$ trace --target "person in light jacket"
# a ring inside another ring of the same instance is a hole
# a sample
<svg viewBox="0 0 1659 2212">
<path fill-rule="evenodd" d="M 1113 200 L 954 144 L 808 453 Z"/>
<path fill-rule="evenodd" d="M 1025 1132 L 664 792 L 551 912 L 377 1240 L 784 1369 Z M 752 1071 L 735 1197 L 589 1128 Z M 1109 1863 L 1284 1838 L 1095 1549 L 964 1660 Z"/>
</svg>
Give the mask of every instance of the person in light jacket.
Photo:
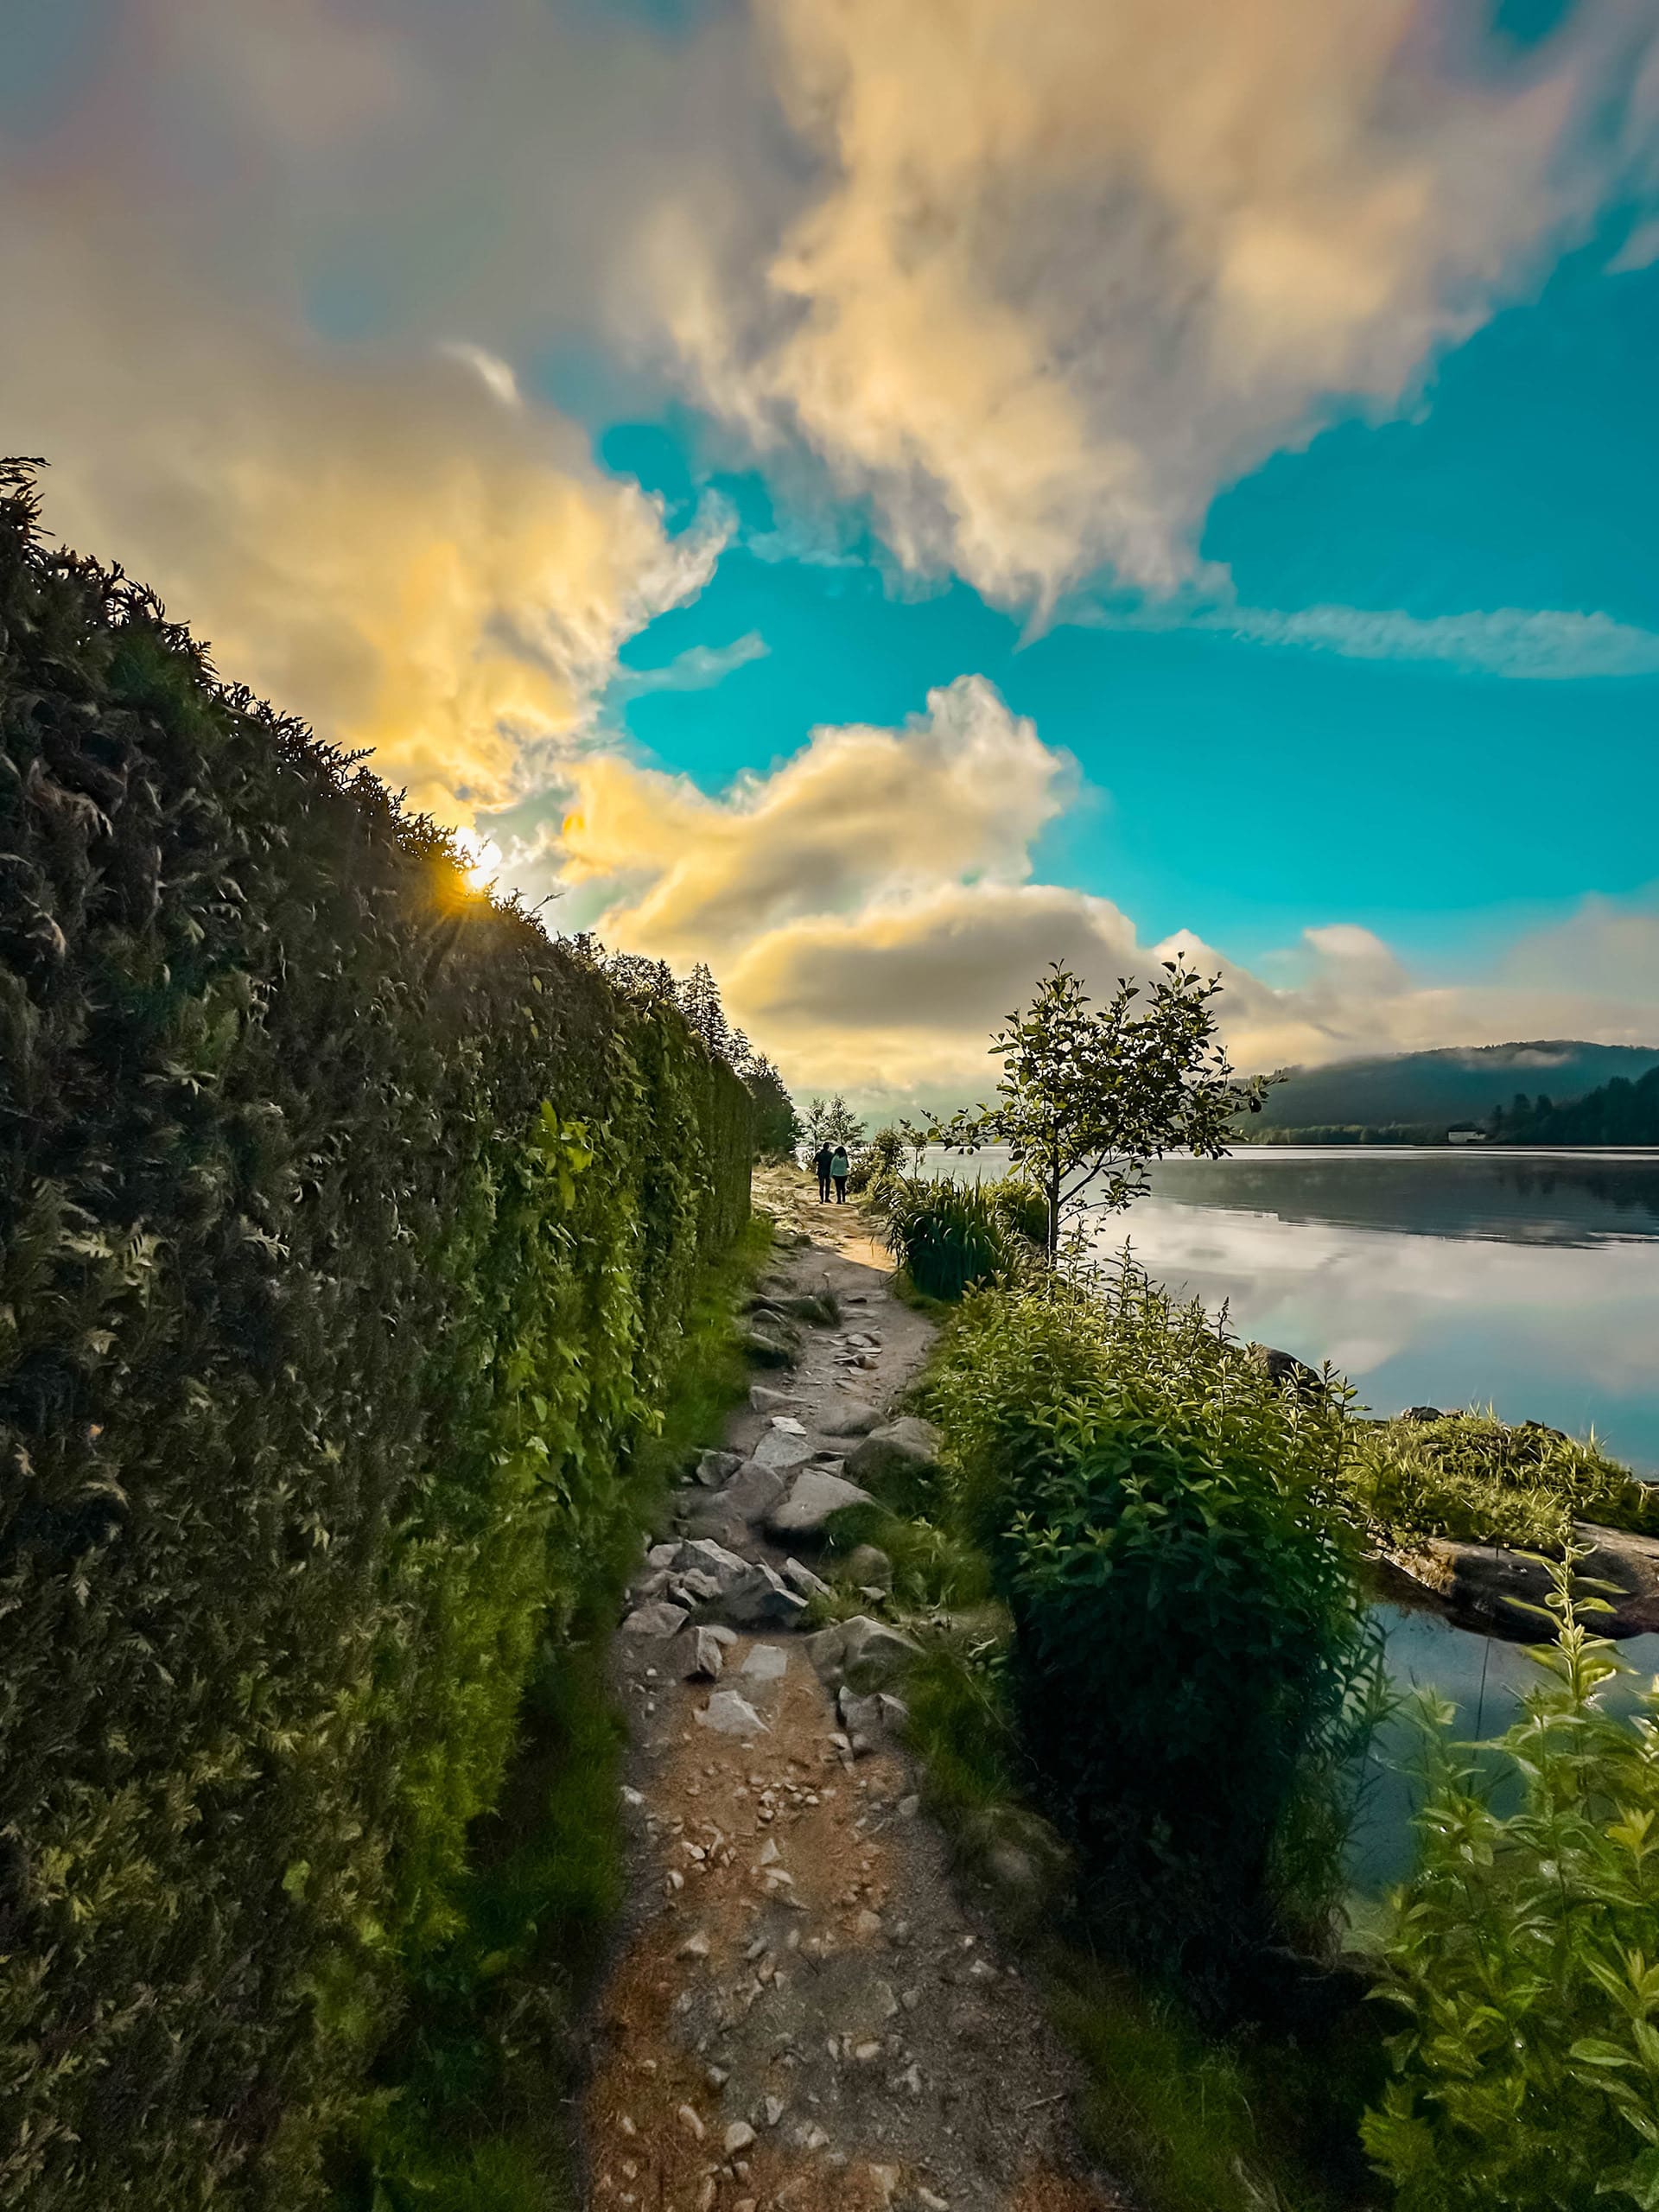
<svg viewBox="0 0 1659 2212">
<path fill-rule="evenodd" d="M 830 1162 L 830 1173 L 835 1184 L 836 1204 L 845 1203 L 847 1196 L 847 1180 L 850 1169 L 849 1157 L 844 1146 L 837 1145 L 833 1153 Z"/>
</svg>

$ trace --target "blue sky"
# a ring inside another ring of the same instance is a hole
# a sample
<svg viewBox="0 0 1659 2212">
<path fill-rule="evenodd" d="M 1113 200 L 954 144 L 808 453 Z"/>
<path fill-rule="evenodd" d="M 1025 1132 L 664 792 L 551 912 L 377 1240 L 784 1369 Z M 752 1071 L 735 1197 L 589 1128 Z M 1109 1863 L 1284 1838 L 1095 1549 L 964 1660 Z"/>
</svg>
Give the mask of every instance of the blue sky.
<svg viewBox="0 0 1659 2212">
<path fill-rule="evenodd" d="M 13 15 L 0 116 L 0 277 L 32 307 L 0 346 L 21 445 L 49 454 L 48 519 L 158 582 L 227 666 L 354 743 L 569 925 L 715 971 L 795 1077 L 906 1095 L 961 1088 L 988 1023 L 1051 951 L 1102 981 L 1176 948 L 1222 969 L 1240 1055 L 1252 1061 L 1558 1031 L 1659 1040 L 1659 852 L 1656 852 L 1659 450 L 1650 392 L 1659 329 L 1659 38 L 1635 0 L 1507 0 L 1484 19 L 1432 0 L 1251 0 L 1218 35 L 1204 0 L 1058 1 L 1038 22 L 1012 0 L 892 12 L 873 0 L 580 0 L 529 12 L 505 0 L 327 0 L 283 17 L 237 0 L 204 19 L 181 0 L 27 0 Z"/>
<path fill-rule="evenodd" d="M 743 532 L 696 601 L 661 616 L 622 651 L 626 669 L 669 671 L 678 656 L 763 640 L 765 652 L 708 688 L 614 694 L 608 711 L 645 754 L 717 791 L 741 769 L 766 770 L 824 722 L 897 723 L 962 670 L 979 671 L 1082 766 L 1090 792 L 1036 849 L 1044 876 L 1087 890 L 1105 883 L 1157 936 L 1188 925 L 1252 961 L 1287 942 L 1313 914 L 1341 913 L 1433 962 L 1452 963 L 1514 928 L 1571 907 L 1588 891 L 1628 897 L 1659 879 L 1659 648 L 1652 673 L 1530 681 L 1399 652 L 1379 662 L 1182 625 L 1107 629 L 1064 619 L 1039 634 L 957 579 L 918 592 L 892 574 L 856 511 L 842 518 L 857 556 L 844 569 L 751 554 L 743 537 L 776 533 L 765 479 L 707 466 L 695 425 L 676 409 L 649 421 L 589 423 L 603 464 L 636 478 L 686 521 L 711 488 L 742 518 Z M 1242 603 L 1284 610 L 1333 604 L 1433 619 L 1505 608 L 1592 612 L 1659 638 L 1659 420 L 1651 390 L 1659 347 L 1659 268 L 1609 276 L 1606 247 L 1574 257 L 1535 302 L 1503 314 L 1446 360 L 1409 421 L 1344 420 L 1221 493 L 1203 537 L 1204 555 L 1230 568 Z"/>
</svg>

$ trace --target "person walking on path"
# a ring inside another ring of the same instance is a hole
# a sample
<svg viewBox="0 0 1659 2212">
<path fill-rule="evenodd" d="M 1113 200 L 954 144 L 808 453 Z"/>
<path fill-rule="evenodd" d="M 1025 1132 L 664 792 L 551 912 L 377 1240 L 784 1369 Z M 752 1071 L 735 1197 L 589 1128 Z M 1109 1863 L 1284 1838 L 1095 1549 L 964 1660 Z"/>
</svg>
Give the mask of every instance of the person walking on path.
<svg viewBox="0 0 1659 2212">
<path fill-rule="evenodd" d="M 814 1158 L 814 1165 L 817 1173 L 819 1188 L 818 1194 L 820 1203 L 830 1200 L 833 1159 L 835 1155 L 827 1141 L 821 1145 Z"/>
<path fill-rule="evenodd" d="M 835 1182 L 836 1204 L 845 1204 L 847 1196 L 847 1180 L 850 1169 L 849 1157 L 844 1147 L 838 1145 L 834 1151 L 830 1165 L 830 1173 Z"/>
</svg>

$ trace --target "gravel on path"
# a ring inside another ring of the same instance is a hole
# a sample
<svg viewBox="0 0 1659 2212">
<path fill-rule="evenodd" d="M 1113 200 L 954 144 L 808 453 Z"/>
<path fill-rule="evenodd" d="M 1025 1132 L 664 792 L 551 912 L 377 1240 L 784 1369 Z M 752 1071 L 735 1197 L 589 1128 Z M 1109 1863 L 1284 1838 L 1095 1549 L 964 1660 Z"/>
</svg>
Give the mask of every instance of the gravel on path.
<svg viewBox="0 0 1659 2212">
<path fill-rule="evenodd" d="M 593 2212 L 1113 2212 L 1128 2202 L 1085 2169 L 1071 2120 L 1078 2069 L 1050 2026 L 1038 1993 L 953 1882 L 944 1839 L 923 1813 L 909 1753 L 890 1732 L 859 1757 L 797 1628 L 769 1625 L 722 1637 L 717 1658 L 691 1629 L 617 1637 L 613 1675 L 632 1731 L 627 1780 L 633 1899 L 595 2018 L 595 2050 L 582 2118 Z M 725 1443 L 746 1465 L 766 1437 L 804 1435 L 820 1466 L 833 1466 L 851 1446 L 837 1427 L 886 1408 L 925 1357 L 932 1325 L 893 1296 L 886 1262 L 861 1215 L 825 1223 L 817 1242 L 780 1253 L 762 1287 L 780 1299 L 833 1293 L 842 1321 L 806 1327 L 798 1365 L 766 1374 L 760 1399 L 733 1416 Z M 788 1557 L 755 1526 L 728 1525 L 721 1541 L 742 1557 L 784 1568 Z M 690 1527 L 720 1510 L 720 1492 L 683 1492 Z M 816 1214 L 810 1198 L 780 1213 Z"/>
</svg>

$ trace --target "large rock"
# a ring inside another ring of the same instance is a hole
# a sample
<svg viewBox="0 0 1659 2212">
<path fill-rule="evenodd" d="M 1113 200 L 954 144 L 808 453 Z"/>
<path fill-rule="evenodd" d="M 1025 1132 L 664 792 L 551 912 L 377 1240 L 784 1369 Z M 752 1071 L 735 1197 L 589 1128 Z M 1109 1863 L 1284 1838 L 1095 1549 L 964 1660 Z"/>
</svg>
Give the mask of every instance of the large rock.
<svg viewBox="0 0 1659 2212">
<path fill-rule="evenodd" d="M 784 1496 L 788 1486 L 787 1476 L 779 1471 L 752 1460 L 745 1464 L 718 1497 L 719 1506 L 747 1524 L 762 1521 Z"/>
<path fill-rule="evenodd" d="M 751 1563 L 713 1539 L 686 1540 L 678 1546 L 671 1571 L 681 1574 L 698 1571 L 712 1575 L 721 1591 L 746 1573 Z"/>
<path fill-rule="evenodd" d="M 1275 1386 L 1306 1399 L 1321 1395 L 1325 1386 L 1318 1372 L 1295 1356 L 1279 1349 L 1254 1342 L 1246 1346 L 1248 1357 Z"/>
<path fill-rule="evenodd" d="M 798 1332 L 781 1317 L 763 1314 L 753 1317 L 749 1325 L 740 1332 L 739 1342 L 751 1360 L 760 1365 L 774 1368 L 788 1368 L 796 1365 L 802 1344 Z"/>
<path fill-rule="evenodd" d="M 877 1589 L 885 1592 L 892 1591 L 894 1573 L 892 1558 L 876 1545 L 866 1543 L 856 1546 L 842 1563 L 842 1573 L 845 1580 L 861 1589 Z"/>
<path fill-rule="evenodd" d="M 850 1402 L 844 1408 L 823 1419 L 818 1425 L 822 1434 L 838 1439 L 865 1437 L 881 1425 L 881 1414 L 870 1405 Z"/>
<path fill-rule="evenodd" d="M 1395 1567 L 1441 1599 L 1452 1618 L 1462 1625 L 1522 1642 L 1548 1642 L 1554 1635 L 1554 1617 L 1527 1610 L 1543 1605 L 1552 1586 L 1544 1563 L 1525 1554 L 1442 1538 L 1427 1538 L 1410 1549 L 1391 1550 L 1388 1555 Z M 1611 1605 L 1612 1611 L 1586 1616 L 1592 1634 L 1618 1637 L 1659 1631 L 1659 1539 L 1576 1522 L 1577 1534 L 1592 1548 L 1574 1568 L 1580 1584 L 1607 1585 L 1585 1592 Z"/>
<path fill-rule="evenodd" d="M 797 1423 L 791 1430 L 773 1426 L 761 1437 L 751 1456 L 753 1464 L 766 1468 L 784 1471 L 800 1466 L 812 1457 L 815 1446 Z"/>
<path fill-rule="evenodd" d="M 664 1599 L 656 1599 L 637 1607 L 627 1615 L 620 1627 L 624 1635 L 646 1637 L 666 1637 L 677 1634 L 684 1625 L 689 1617 L 687 1611 Z"/>
<path fill-rule="evenodd" d="M 788 1414 L 793 1411 L 798 1403 L 798 1395 L 757 1383 L 751 1387 L 748 1402 L 754 1411 L 767 1414 Z"/>
<path fill-rule="evenodd" d="M 817 1597 L 829 1597 L 831 1593 L 830 1586 L 798 1560 L 791 1556 L 786 1560 L 781 1571 L 783 1578 L 789 1586 L 808 1600 Z"/>
<path fill-rule="evenodd" d="M 853 1505 L 873 1503 L 870 1493 L 841 1476 L 817 1467 L 805 1467 L 796 1478 L 788 1496 L 766 1516 L 767 1531 L 780 1541 L 823 1541 L 829 1521 L 836 1512 Z"/>
<path fill-rule="evenodd" d="M 920 1652 L 920 1646 L 906 1634 L 867 1616 L 858 1616 L 822 1630 L 806 1639 L 806 1650 L 817 1672 L 828 1688 L 838 1691 L 844 1684 L 862 1694 L 887 1688 L 899 1680 Z"/>
<path fill-rule="evenodd" d="M 753 1739 L 771 1731 L 750 1704 L 734 1690 L 715 1692 L 703 1710 L 696 1717 L 701 1724 L 721 1733 Z"/>
<path fill-rule="evenodd" d="M 721 1639 L 709 1626 L 700 1626 L 689 1632 L 690 1649 L 685 1655 L 683 1670 L 686 1679 L 717 1680 L 722 1670 L 725 1649 Z"/>
<path fill-rule="evenodd" d="M 806 1601 L 765 1563 L 751 1564 L 742 1580 L 724 1591 L 718 1603 L 724 1618 L 739 1628 L 794 1624 L 806 1611 Z"/>
<path fill-rule="evenodd" d="M 846 1465 L 849 1477 L 877 1491 L 884 1485 L 927 1480 L 938 1472 L 941 1436 L 934 1425 L 916 1416 L 905 1416 L 874 1429 L 852 1452 Z"/>
<path fill-rule="evenodd" d="M 699 1484 L 710 1489 L 717 1488 L 730 1479 L 742 1463 L 741 1455 L 733 1452 L 709 1450 L 700 1453 L 695 1470 L 695 1479 Z"/>
</svg>

